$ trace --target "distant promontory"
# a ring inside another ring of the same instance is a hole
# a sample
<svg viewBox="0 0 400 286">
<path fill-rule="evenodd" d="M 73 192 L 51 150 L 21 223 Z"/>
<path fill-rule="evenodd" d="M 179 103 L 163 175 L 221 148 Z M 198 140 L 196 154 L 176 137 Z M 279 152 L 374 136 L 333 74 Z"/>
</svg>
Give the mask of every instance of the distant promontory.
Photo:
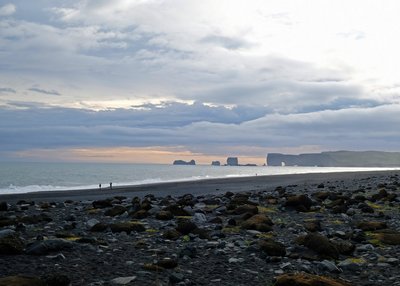
<svg viewBox="0 0 400 286">
<path fill-rule="evenodd" d="M 196 164 L 195 160 L 186 161 L 182 160 L 175 160 L 173 163 L 173 165 L 196 165 Z"/>
<path fill-rule="evenodd" d="M 307 166 L 330 167 L 400 167 L 400 152 L 363 151 L 336 151 L 334 152 L 310 153 L 307 154 L 291 155 L 276 153 L 269 153 L 267 156 L 267 166 Z"/>
</svg>

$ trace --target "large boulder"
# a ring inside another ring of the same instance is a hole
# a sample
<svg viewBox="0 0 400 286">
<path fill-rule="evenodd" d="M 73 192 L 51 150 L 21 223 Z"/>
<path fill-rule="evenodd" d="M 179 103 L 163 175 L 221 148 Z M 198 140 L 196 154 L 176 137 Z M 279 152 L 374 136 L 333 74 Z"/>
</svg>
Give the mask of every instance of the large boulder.
<svg viewBox="0 0 400 286">
<path fill-rule="evenodd" d="M 244 229 L 251 230 L 255 230 L 263 232 L 267 232 L 272 231 L 272 227 L 273 223 L 270 219 L 270 218 L 263 214 L 257 214 L 244 221 L 240 226 Z"/>
<path fill-rule="evenodd" d="M 328 238 L 317 233 L 310 233 L 301 239 L 301 243 L 308 248 L 312 250 L 317 253 L 320 257 L 325 258 L 330 258 L 337 259 L 339 256 L 339 252 L 335 244 L 331 242 Z"/>
<path fill-rule="evenodd" d="M 127 210 L 124 206 L 118 205 L 113 207 L 112 208 L 105 211 L 104 215 L 112 217 L 120 215 L 126 212 Z"/>
<path fill-rule="evenodd" d="M 371 231 L 385 229 L 387 228 L 387 224 L 385 222 L 375 221 L 362 221 L 357 224 L 357 228 L 358 228 L 364 231 Z"/>
<path fill-rule="evenodd" d="M 260 249 L 270 256 L 285 256 L 286 254 L 286 250 L 285 246 L 281 243 L 271 239 L 267 239 L 265 240 L 261 240 L 259 241 L 259 245 Z"/>
<path fill-rule="evenodd" d="M 313 204 L 312 200 L 307 196 L 302 194 L 303 195 L 298 195 L 287 197 L 284 207 L 292 208 L 300 212 L 308 212 Z"/>
</svg>

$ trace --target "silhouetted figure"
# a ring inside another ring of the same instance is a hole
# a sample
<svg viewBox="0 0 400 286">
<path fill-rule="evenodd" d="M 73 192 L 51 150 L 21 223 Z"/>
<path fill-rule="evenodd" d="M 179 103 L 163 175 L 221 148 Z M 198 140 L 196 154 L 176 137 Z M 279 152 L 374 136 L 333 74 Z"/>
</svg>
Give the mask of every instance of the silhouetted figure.
<svg viewBox="0 0 400 286">
<path fill-rule="evenodd" d="M 101 184 L 99 184 L 99 188 L 101 191 Z"/>
<path fill-rule="evenodd" d="M 110 182 L 110 189 L 112 189 L 112 182 Z"/>
</svg>

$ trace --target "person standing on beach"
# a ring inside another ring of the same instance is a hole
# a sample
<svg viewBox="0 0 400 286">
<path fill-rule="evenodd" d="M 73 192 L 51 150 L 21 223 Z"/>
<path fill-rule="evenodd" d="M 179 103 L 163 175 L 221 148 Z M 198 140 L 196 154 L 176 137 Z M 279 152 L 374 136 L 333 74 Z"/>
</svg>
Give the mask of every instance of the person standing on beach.
<svg viewBox="0 0 400 286">
<path fill-rule="evenodd" d="M 99 184 L 99 188 L 101 191 L 101 184 Z"/>
<path fill-rule="evenodd" d="M 110 182 L 110 189 L 112 189 L 112 182 Z"/>
</svg>

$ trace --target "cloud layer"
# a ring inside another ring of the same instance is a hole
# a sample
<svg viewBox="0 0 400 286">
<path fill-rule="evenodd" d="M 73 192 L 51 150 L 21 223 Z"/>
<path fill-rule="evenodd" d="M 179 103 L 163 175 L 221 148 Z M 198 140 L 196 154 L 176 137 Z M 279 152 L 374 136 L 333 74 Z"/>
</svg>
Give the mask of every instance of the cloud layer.
<svg viewBox="0 0 400 286">
<path fill-rule="evenodd" d="M 289 1 L 235 1 L 147 0 L 133 1 L 65 0 L 28 2 L 23 0 L 0 4 L 0 123 L 1 149 L 11 152 L 42 148 L 181 146 L 193 152 L 223 154 L 233 151 L 241 154 L 263 156 L 270 150 L 291 150 L 297 153 L 306 150 L 361 149 L 397 150 L 395 143 L 400 135 L 396 128 L 400 101 L 400 81 L 397 75 L 400 43 L 395 36 L 400 24 L 397 1 L 389 0 L 382 4 L 375 1 Z"/>
</svg>

